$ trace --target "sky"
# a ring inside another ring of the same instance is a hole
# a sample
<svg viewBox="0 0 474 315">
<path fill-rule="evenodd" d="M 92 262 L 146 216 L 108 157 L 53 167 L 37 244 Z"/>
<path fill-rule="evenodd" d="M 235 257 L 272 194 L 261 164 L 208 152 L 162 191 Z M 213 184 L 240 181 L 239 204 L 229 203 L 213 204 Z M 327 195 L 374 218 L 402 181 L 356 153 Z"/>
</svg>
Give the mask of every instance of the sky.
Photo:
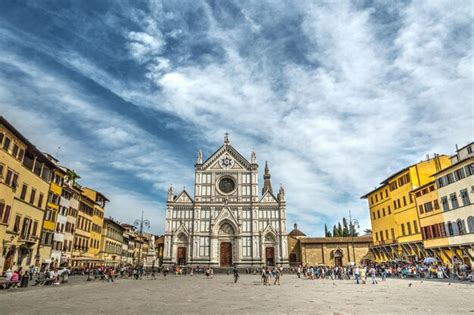
<svg viewBox="0 0 474 315">
<path fill-rule="evenodd" d="M 473 1 L 467 1 L 191 1 L 21 1 L 0 1 L 0 113 L 40 149 L 58 157 L 61 164 L 75 170 L 81 177 L 80 184 L 98 189 L 111 200 L 106 209 L 106 215 L 129 224 L 144 214 L 151 222 L 150 233 L 164 233 L 167 188 L 172 183 L 176 191 L 185 186 L 192 192 L 197 151 L 202 148 L 204 160 L 223 144 L 224 133 L 228 131 L 231 144 L 248 159 L 255 149 L 262 176 L 264 162 L 268 161 L 274 187 L 285 186 L 289 231 L 295 221 L 307 235 L 322 236 L 325 222 L 331 226 L 350 212 L 359 220 L 362 229 L 371 227 L 366 201 L 359 198 L 391 174 L 434 153 L 454 154 L 455 144 L 463 145 L 473 141 Z"/>
</svg>

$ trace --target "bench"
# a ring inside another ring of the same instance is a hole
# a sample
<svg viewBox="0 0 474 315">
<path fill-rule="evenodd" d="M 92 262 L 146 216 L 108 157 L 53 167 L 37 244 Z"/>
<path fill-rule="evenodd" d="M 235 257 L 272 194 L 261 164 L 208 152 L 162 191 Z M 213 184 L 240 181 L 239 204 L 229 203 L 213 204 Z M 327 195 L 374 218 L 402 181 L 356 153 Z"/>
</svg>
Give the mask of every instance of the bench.
<svg viewBox="0 0 474 315">
<path fill-rule="evenodd" d="M 11 281 L 4 280 L 0 281 L 0 288 L 4 289 L 8 289 L 12 287 L 15 287 L 20 284 L 20 281 Z"/>
</svg>

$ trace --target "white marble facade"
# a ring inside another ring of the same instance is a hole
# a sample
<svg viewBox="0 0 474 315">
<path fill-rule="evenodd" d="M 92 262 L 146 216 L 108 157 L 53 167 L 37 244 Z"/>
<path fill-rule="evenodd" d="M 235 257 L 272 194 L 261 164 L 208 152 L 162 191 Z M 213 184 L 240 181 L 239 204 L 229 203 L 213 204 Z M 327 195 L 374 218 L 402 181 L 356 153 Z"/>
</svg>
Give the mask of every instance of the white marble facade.
<svg viewBox="0 0 474 315">
<path fill-rule="evenodd" d="M 286 206 L 284 190 L 281 186 L 276 197 L 272 191 L 268 167 L 265 168 L 264 183 L 261 195 L 259 197 L 258 172 L 255 153 L 252 153 L 250 162 L 231 146 L 226 134 L 224 144 L 204 162 L 200 151 L 195 168 L 194 199 L 185 189 L 178 194 L 174 194 L 172 186 L 169 187 L 166 215 L 165 242 L 163 264 L 168 265 L 195 265 L 221 267 L 229 267 L 235 265 L 239 267 L 255 267 L 267 265 L 288 267 L 288 259 L 286 219 Z"/>
</svg>

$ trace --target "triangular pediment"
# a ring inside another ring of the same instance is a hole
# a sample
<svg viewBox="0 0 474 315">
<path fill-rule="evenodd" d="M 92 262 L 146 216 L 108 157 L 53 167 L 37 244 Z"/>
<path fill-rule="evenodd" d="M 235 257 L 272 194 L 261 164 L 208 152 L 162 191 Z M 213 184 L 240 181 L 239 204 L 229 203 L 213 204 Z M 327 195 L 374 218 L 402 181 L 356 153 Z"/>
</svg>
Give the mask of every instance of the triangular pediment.
<svg viewBox="0 0 474 315">
<path fill-rule="evenodd" d="M 266 235 L 270 233 L 271 235 L 272 233 L 275 238 L 277 236 L 277 232 L 274 228 L 270 223 L 271 222 L 267 222 L 267 224 L 265 228 L 262 232 L 262 235 L 266 236 Z"/>
<path fill-rule="evenodd" d="M 276 198 L 270 191 L 266 191 L 260 200 L 260 203 L 276 203 L 278 202 Z"/>
<path fill-rule="evenodd" d="M 218 216 L 216 217 L 215 222 L 218 226 L 219 222 L 220 222 L 224 220 L 228 220 L 232 222 L 236 226 L 238 226 L 238 221 L 236 217 L 235 217 L 233 213 L 229 208 L 225 207 L 220 211 L 220 212 Z"/>
<path fill-rule="evenodd" d="M 203 164 L 202 169 L 241 169 L 250 170 L 250 162 L 245 158 L 234 148 L 229 144 L 222 146 L 209 157 Z M 232 159 L 232 164 L 226 165 L 219 163 L 220 158 L 225 158 L 226 154 L 231 161 Z"/>
<path fill-rule="evenodd" d="M 191 197 L 186 191 L 187 190 L 183 190 L 175 199 L 174 202 L 179 203 L 193 203 L 193 201 Z"/>
<path fill-rule="evenodd" d="M 189 232 L 185 225 L 182 222 L 176 230 L 175 229 L 175 234 L 178 238 L 180 234 L 184 233 L 186 236 L 187 239 L 189 236 Z"/>
</svg>

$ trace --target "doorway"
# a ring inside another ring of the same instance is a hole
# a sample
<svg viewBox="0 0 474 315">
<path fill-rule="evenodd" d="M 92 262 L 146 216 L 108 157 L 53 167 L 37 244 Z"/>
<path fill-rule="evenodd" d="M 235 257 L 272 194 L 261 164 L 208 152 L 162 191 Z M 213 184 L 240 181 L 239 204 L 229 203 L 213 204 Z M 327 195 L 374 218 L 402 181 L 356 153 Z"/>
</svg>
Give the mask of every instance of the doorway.
<svg viewBox="0 0 474 315">
<path fill-rule="evenodd" d="M 269 266 L 275 266 L 275 262 L 274 247 L 266 247 L 265 249 L 266 265 Z"/>
<path fill-rule="evenodd" d="M 4 264 L 4 272 L 12 268 L 13 264 L 16 247 L 15 245 L 12 245 L 6 256 L 6 258 Z"/>
<path fill-rule="evenodd" d="M 180 265 L 186 265 L 186 247 L 178 247 L 177 252 L 177 264 Z"/>
<path fill-rule="evenodd" d="M 232 265 L 232 244 L 229 242 L 222 242 L 220 246 L 220 266 L 223 267 L 231 267 Z"/>
<path fill-rule="evenodd" d="M 340 257 L 336 257 L 334 258 L 335 262 L 335 266 L 338 267 L 342 267 L 342 257 L 338 256 Z"/>
</svg>

